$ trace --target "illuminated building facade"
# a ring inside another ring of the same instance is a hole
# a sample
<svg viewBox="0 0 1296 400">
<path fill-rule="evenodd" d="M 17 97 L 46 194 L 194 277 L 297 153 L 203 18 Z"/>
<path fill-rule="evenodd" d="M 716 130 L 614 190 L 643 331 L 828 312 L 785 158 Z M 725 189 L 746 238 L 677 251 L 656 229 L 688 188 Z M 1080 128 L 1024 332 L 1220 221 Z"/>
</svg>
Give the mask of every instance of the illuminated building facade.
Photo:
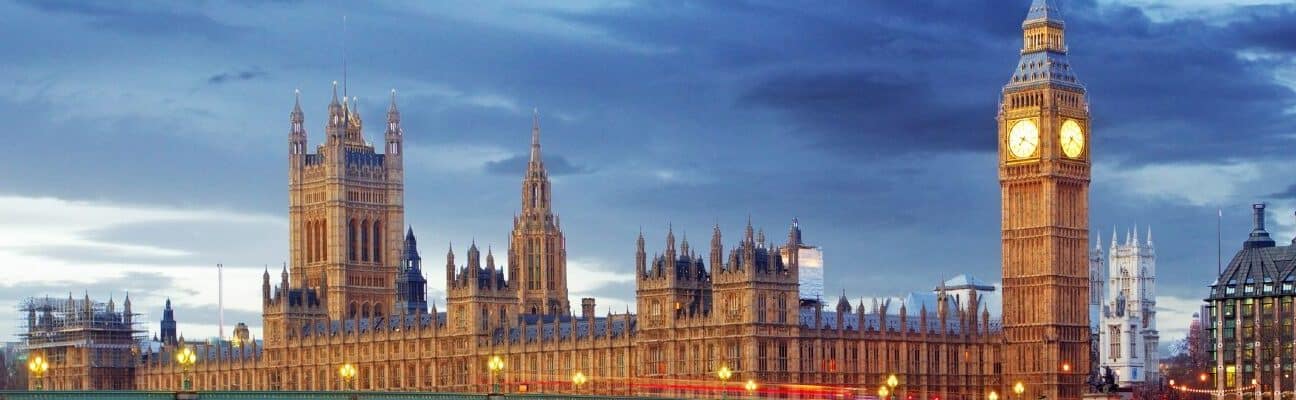
<svg viewBox="0 0 1296 400">
<path fill-rule="evenodd" d="M 1023 41 L 1019 62 L 1002 90 L 998 119 L 999 175 L 1002 203 L 1003 306 L 1005 379 L 1024 382 L 1028 398 L 1079 399 L 1083 393 L 1090 363 L 1091 336 L 1088 318 L 1089 281 L 1087 255 L 1089 239 L 1088 193 L 1091 174 L 1088 100 L 1084 86 L 1077 79 L 1069 59 L 1065 36 L 1065 25 L 1055 5 L 1046 0 L 1034 0 L 1022 25 Z"/>
<path fill-rule="evenodd" d="M 568 307 L 565 241 L 552 207 L 552 191 L 540 154 L 538 122 L 533 125 L 532 158 L 523 181 L 522 210 L 516 221 L 509 259 L 517 264 L 500 266 L 489 248 L 484 253 L 473 243 L 462 256 L 447 252 L 445 269 L 448 292 L 444 311 L 434 304 L 425 312 L 409 287 L 420 279 L 396 275 L 420 269 L 416 239 L 408 233 L 399 259 L 376 275 L 397 277 L 392 303 L 376 300 L 361 303 L 354 314 L 349 306 L 334 310 L 330 292 L 313 286 L 312 276 L 284 268 L 275 287 L 267 270 L 262 282 L 266 338 L 261 341 L 191 345 L 201 358 L 193 370 L 196 389 L 336 390 L 342 387 L 335 370 L 345 362 L 357 366 L 359 390 L 485 391 L 492 383 L 486 360 L 501 355 L 507 367 L 497 379 L 511 390 L 572 392 L 568 377 L 579 371 L 590 379 L 584 389 L 595 393 L 718 396 L 715 372 L 728 366 L 738 379 L 757 379 L 766 390 L 804 397 L 853 392 L 897 374 L 905 384 L 900 390 L 915 398 L 980 399 L 999 382 L 999 326 L 974 294 L 960 301 L 940 290 L 935 302 L 913 306 L 884 302 L 869 309 L 840 298 L 833 310 L 799 307 L 799 251 L 799 226 L 795 223 L 780 244 L 766 238 L 748 223 L 740 239 L 726 253 L 719 226 L 714 230 L 706 259 L 668 231 L 664 251 L 649 259 L 642 234 L 638 239 L 635 261 L 637 313 L 595 315 L 595 299 L 583 299 L 579 316 Z M 135 381 L 139 389 L 178 389 L 182 371 L 169 354 L 177 348 L 169 345 L 156 352 L 145 350 Z M 348 254 L 351 241 L 320 241 L 316 250 L 320 254 Z M 400 133 L 399 114 L 392 111 L 388 129 Z M 292 115 L 295 132 L 301 116 L 296 106 Z M 396 304 L 393 309 L 374 308 L 379 304 Z M 779 384 L 808 384 L 799 389 Z"/>
<path fill-rule="evenodd" d="M 298 104 L 289 117 L 291 257 L 274 286 L 268 270 L 262 278 L 264 339 L 194 345 L 184 343 L 142 350 L 134 373 L 136 389 L 179 389 L 184 372 L 172 353 L 184 345 L 196 349 L 200 359 L 191 372 L 196 390 L 341 390 L 338 367 L 347 363 L 356 366 L 355 389 L 484 392 L 497 382 L 508 391 L 574 392 L 570 377 L 579 372 L 588 378 L 583 393 L 719 397 L 716 371 L 726 366 L 736 381 L 758 380 L 764 394 L 810 397 L 871 395 L 891 373 L 899 377 L 898 398 L 909 400 L 982 400 L 992 391 L 1006 395 L 1018 379 L 1026 385 L 1030 398 L 1078 399 L 1085 373 L 1088 357 L 1087 198 L 1089 171 L 1087 99 L 1066 63 L 1061 21 L 1047 1 L 1035 0 L 1023 25 L 1025 43 L 1019 68 L 1003 92 L 999 136 L 1003 221 L 1004 323 L 991 316 L 981 297 L 985 286 L 968 277 L 955 289 L 937 286 L 934 301 L 851 303 L 843 294 L 829 310 L 823 300 L 801 307 L 802 245 L 797 223 L 786 238 L 767 239 L 749 224 L 728 244 L 716 225 L 708 247 L 702 254 L 668 229 L 656 255 L 649 257 L 645 237 L 637 237 L 634 263 L 637 313 L 596 314 L 594 299 L 582 299 L 580 314 L 573 313 L 568 302 L 565 240 L 540 150 L 539 123 L 533 123 L 531 154 L 521 187 L 522 208 L 515 219 L 506 262 L 501 266 L 488 246 L 485 256 L 474 242 L 464 253 L 446 252 L 445 277 L 448 289 L 443 311 L 434 302 L 424 312 L 409 273 L 417 241 L 401 241 L 403 214 L 402 130 L 394 96 L 387 117 L 384 154 L 364 140 L 360 115 L 335 97 L 328 108 L 327 141 L 307 155 L 304 116 Z M 498 375 L 488 369 L 488 361 L 498 355 L 506 365 Z"/>
<path fill-rule="evenodd" d="M 1291 392 L 1296 386 L 1296 377 L 1293 373 L 1293 345 L 1296 341 L 1296 330 L 1293 326 L 1296 309 L 1292 306 L 1296 298 L 1296 240 L 1280 247 L 1265 229 L 1265 204 L 1254 204 L 1253 209 L 1253 230 L 1213 285 L 1201 318 L 1208 342 L 1207 353 L 1214 366 L 1210 372 L 1215 390 L 1223 392 L 1223 398 L 1233 399 L 1265 397 L 1278 399 L 1281 392 Z"/>
<path fill-rule="evenodd" d="M 1105 297 L 1097 306 L 1097 318 L 1091 321 L 1098 335 L 1098 362 L 1101 367 L 1110 368 L 1121 386 L 1127 387 L 1144 382 L 1160 383 L 1159 335 L 1156 323 L 1156 300 L 1155 293 L 1156 257 L 1150 228 L 1145 241 L 1140 238 L 1136 227 L 1133 232 L 1128 232 L 1123 242 L 1118 241 L 1114 230 L 1109 249 L 1104 252 L 1100 239 L 1090 254 L 1091 296 Z"/>
</svg>

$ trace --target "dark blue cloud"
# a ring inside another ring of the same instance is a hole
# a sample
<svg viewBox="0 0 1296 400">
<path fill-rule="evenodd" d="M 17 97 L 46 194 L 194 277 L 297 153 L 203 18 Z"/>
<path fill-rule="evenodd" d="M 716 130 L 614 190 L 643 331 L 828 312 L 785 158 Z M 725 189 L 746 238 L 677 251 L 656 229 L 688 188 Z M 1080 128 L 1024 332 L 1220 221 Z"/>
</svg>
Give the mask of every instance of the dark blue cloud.
<svg viewBox="0 0 1296 400">
<path fill-rule="evenodd" d="M 236 2 L 214 7 L 183 3 L 55 2 L 0 3 L 0 13 L 19 16 L 0 28 L 0 36 L 31 38 L 0 43 L 15 90 L 0 100 L 0 116 L 11 128 L 0 151 L 0 193 L 229 209 L 276 215 L 284 214 L 286 140 L 293 89 L 300 88 L 312 146 L 321 141 L 330 80 L 341 80 L 340 15 L 348 14 L 349 92 L 360 97 L 369 140 L 379 140 L 388 89 L 398 88 L 408 149 L 436 154 L 407 154 L 406 222 L 418 227 L 425 254 L 441 254 L 447 241 L 506 244 L 524 160 L 519 156 L 484 165 L 480 157 L 525 153 L 528 144 L 531 106 L 556 116 L 545 128 L 546 163 L 556 176 L 555 196 L 572 256 L 594 259 L 618 271 L 630 271 L 638 228 L 659 245 L 667 223 L 704 237 L 718 219 L 729 239 L 736 239 L 748 214 L 771 234 L 784 231 L 790 218 L 800 217 L 807 239 L 825 248 L 830 294 L 846 287 L 852 295 L 878 295 L 929 287 L 941 277 L 966 272 L 987 278 L 999 276 L 999 193 L 993 153 L 997 94 L 1016 63 L 1027 0 L 930 0 L 821 3 L 755 2 L 640 3 L 588 10 L 498 7 L 287 2 Z M 1095 160 L 1123 168 L 1145 164 L 1285 161 L 1296 95 L 1274 76 L 1293 67 L 1296 5 L 1222 8 L 1216 21 L 1193 15 L 1161 21 L 1132 6 L 1080 0 L 1065 2 L 1071 62 L 1092 95 Z M 1215 208 L 1160 198 L 1130 200 L 1126 189 L 1098 175 L 1091 198 L 1094 226 L 1155 224 L 1164 266 L 1212 271 Z M 1163 277 L 1162 292 L 1195 297 L 1206 278 L 1187 273 Z M 130 238 L 121 242 L 177 245 L 152 226 L 103 233 Z M 269 244 L 239 257 L 244 265 L 277 264 L 286 257 L 286 246 Z M 213 227 L 189 226 L 173 238 L 236 235 Z M 195 262 L 216 263 L 224 249 L 193 249 Z M 454 159 L 451 148 L 489 149 L 488 155 Z M 1253 196 L 1291 197 L 1277 185 Z M 1224 232 L 1247 232 L 1244 216 Z M 602 295 L 625 290 L 622 285 L 593 291 Z M 420 157 L 454 160 L 419 164 Z"/>
<path fill-rule="evenodd" d="M 180 3 L 144 1 L 138 2 L 43 0 L 19 0 L 20 3 L 49 13 L 72 15 L 87 19 L 93 27 L 102 29 L 140 35 L 192 35 L 215 39 L 224 39 L 239 32 L 236 26 L 222 22 L 200 12 L 185 9 L 186 5 Z"/>
</svg>

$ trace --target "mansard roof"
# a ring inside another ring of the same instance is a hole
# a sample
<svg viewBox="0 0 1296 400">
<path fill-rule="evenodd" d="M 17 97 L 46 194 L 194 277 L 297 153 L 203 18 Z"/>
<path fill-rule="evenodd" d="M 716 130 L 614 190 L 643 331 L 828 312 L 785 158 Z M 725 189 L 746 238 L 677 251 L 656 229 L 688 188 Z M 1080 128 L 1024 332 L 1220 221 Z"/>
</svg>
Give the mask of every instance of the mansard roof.
<svg viewBox="0 0 1296 400">
<path fill-rule="evenodd" d="M 322 304 L 315 290 L 308 288 L 292 288 L 287 291 L 287 297 L 289 302 L 289 306 L 295 307 L 298 306 L 318 306 Z"/>
<path fill-rule="evenodd" d="M 946 290 L 951 290 L 972 289 L 984 291 L 995 291 L 995 286 L 979 279 L 968 274 L 960 274 L 943 282 L 943 285 Z M 938 290 L 940 287 L 934 288 Z"/>
<path fill-rule="evenodd" d="M 1253 247 L 1240 249 L 1230 261 L 1227 267 L 1212 286 L 1212 292 L 1210 299 L 1258 297 L 1282 293 L 1293 294 L 1293 284 L 1296 279 L 1296 246 L 1289 245 L 1285 246 Z"/>
<path fill-rule="evenodd" d="M 862 325 L 866 330 L 881 331 L 881 317 L 876 314 L 865 314 L 862 322 L 858 313 L 842 313 L 844 330 L 857 331 Z M 821 329 L 837 329 L 837 312 L 825 311 L 820 316 Z M 813 328 L 815 324 L 814 309 L 802 309 L 799 316 L 799 321 L 803 328 Z M 961 334 L 964 330 L 961 320 L 954 318 L 947 318 L 945 327 L 948 334 Z M 886 331 L 900 331 L 901 325 L 901 319 L 899 315 L 889 315 L 886 319 Z M 910 316 L 905 321 L 905 330 L 913 332 L 919 332 L 921 327 L 921 319 Z M 927 321 L 927 333 L 939 333 L 941 327 L 939 318 L 934 318 L 934 313 Z M 997 319 L 992 319 L 988 322 L 991 333 L 1001 331 L 1001 322 Z"/>
<path fill-rule="evenodd" d="M 676 278 L 680 280 L 692 280 L 703 281 L 708 279 L 710 275 L 706 269 L 706 267 L 701 257 L 691 257 L 687 255 L 680 255 L 675 261 L 675 266 Z M 658 271 L 665 274 L 666 268 L 665 256 L 655 256 L 652 262 L 650 271 Z M 697 268 L 694 272 L 693 276 L 689 276 L 690 266 L 691 261 Z"/>
<path fill-rule="evenodd" d="M 1065 54 L 1047 50 L 1023 54 L 1020 58 L 1019 63 L 1004 90 L 1009 90 L 1041 84 L 1050 84 L 1084 90 L 1076 76 Z"/>
<path fill-rule="evenodd" d="M 400 315 L 369 318 L 323 321 L 317 321 L 303 325 L 301 332 L 302 336 L 334 335 L 341 334 L 354 334 L 360 332 L 367 332 L 372 329 L 383 330 L 396 330 L 402 328 L 407 329 L 417 327 L 429 327 L 435 320 L 438 325 L 444 324 L 447 319 L 446 314 L 442 312 L 435 315 L 428 314 L 404 315 L 403 321 Z"/>
<path fill-rule="evenodd" d="M 252 340 L 252 343 L 245 343 L 239 346 L 233 346 L 229 340 L 221 340 L 213 343 L 186 343 L 198 356 L 200 360 L 222 360 L 259 359 L 264 349 L 263 340 Z M 142 351 L 140 357 L 146 360 L 156 356 L 156 360 L 164 365 L 168 365 L 175 362 L 174 351 L 179 347 L 163 346 L 157 342 L 149 342 L 141 346 Z"/>
<path fill-rule="evenodd" d="M 737 266 L 745 265 L 746 246 L 751 246 L 755 247 L 753 264 L 757 272 L 762 272 L 781 271 L 787 268 L 782 259 L 781 255 L 770 256 L 770 252 L 778 249 L 750 242 L 740 242 L 730 253 L 730 265 L 726 266 L 726 269 L 731 269 Z M 773 265 L 771 265 L 771 258 L 773 258 Z"/>
<path fill-rule="evenodd" d="M 551 316 L 540 318 L 523 318 L 519 321 L 524 323 L 520 326 L 505 328 L 497 328 L 492 334 L 492 340 L 496 343 L 502 343 L 506 334 L 509 342 L 563 339 L 570 339 L 574 334 L 577 339 L 589 338 L 589 328 L 592 323 L 594 328 L 593 337 L 597 338 L 608 337 L 621 337 L 634 330 L 636 326 L 636 319 L 633 314 L 629 316 L 628 324 L 623 314 L 610 317 L 597 317 L 592 319 L 567 316 Z M 572 329 L 573 319 L 575 323 L 575 333 Z"/>
<path fill-rule="evenodd" d="M 382 166 L 384 163 L 385 155 L 376 153 L 371 149 L 366 149 L 369 151 L 364 151 L 349 149 L 347 149 L 345 153 L 345 161 L 348 166 Z"/>
<path fill-rule="evenodd" d="M 1296 238 L 1292 244 L 1278 247 L 1265 228 L 1265 205 L 1256 203 L 1253 207 L 1253 229 L 1241 248 L 1233 257 L 1212 286 L 1211 299 L 1260 297 L 1281 294 L 1296 294 Z"/>
</svg>

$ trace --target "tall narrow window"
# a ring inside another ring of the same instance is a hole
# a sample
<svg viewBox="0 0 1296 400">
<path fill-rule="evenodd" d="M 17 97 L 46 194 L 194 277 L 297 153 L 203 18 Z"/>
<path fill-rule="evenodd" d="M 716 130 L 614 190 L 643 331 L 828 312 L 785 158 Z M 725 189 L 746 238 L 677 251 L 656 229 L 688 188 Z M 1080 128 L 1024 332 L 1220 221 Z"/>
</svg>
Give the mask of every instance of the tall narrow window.
<svg viewBox="0 0 1296 400">
<path fill-rule="evenodd" d="M 314 225 L 312 221 L 305 221 L 302 231 L 302 243 L 303 251 L 305 256 L 306 262 L 311 262 L 315 261 L 315 253 L 314 242 L 315 238 L 314 233 Z"/>
<path fill-rule="evenodd" d="M 317 261 L 328 261 L 328 250 L 327 227 L 326 220 L 316 221 L 317 233 L 319 238 L 317 252 Z"/>
<path fill-rule="evenodd" d="M 356 227 L 355 220 L 353 219 L 348 221 L 348 231 L 347 235 L 348 249 L 348 261 L 356 261 Z"/>
<path fill-rule="evenodd" d="M 373 225 L 373 261 L 377 263 L 381 263 L 381 256 L 382 252 L 381 241 L 382 236 L 381 231 L 381 222 L 375 221 Z"/>
<path fill-rule="evenodd" d="M 361 227 L 361 261 L 369 261 L 369 252 L 370 248 L 369 237 L 369 220 L 363 220 Z"/>
</svg>

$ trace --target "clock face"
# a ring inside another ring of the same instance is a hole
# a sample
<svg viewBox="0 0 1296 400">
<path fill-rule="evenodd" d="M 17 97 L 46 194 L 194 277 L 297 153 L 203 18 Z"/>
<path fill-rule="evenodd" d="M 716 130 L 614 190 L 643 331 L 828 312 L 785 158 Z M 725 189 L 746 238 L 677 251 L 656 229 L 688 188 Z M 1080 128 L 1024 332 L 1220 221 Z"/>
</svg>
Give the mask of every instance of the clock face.
<svg viewBox="0 0 1296 400">
<path fill-rule="evenodd" d="M 1011 129 L 1008 139 L 1008 144 L 1011 155 L 1015 158 L 1024 158 L 1034 155 L 1039 143 L 1039 132 L 1037 127 L 1034 122 L 1028 119 L 1024 119 L 1015 123 Z"/>
<path fill-rule="evenodd" d="M 1083 152 L 1085 144 L 1085 139 L 1083 131 L 1080 125 L 1074 120 L 1067 119 L 1061 126 L 1059 136 L 1060 144 L 1064 154 L 1070 158 L 1077 158 L 1081 156 Z"/>
</svg>

